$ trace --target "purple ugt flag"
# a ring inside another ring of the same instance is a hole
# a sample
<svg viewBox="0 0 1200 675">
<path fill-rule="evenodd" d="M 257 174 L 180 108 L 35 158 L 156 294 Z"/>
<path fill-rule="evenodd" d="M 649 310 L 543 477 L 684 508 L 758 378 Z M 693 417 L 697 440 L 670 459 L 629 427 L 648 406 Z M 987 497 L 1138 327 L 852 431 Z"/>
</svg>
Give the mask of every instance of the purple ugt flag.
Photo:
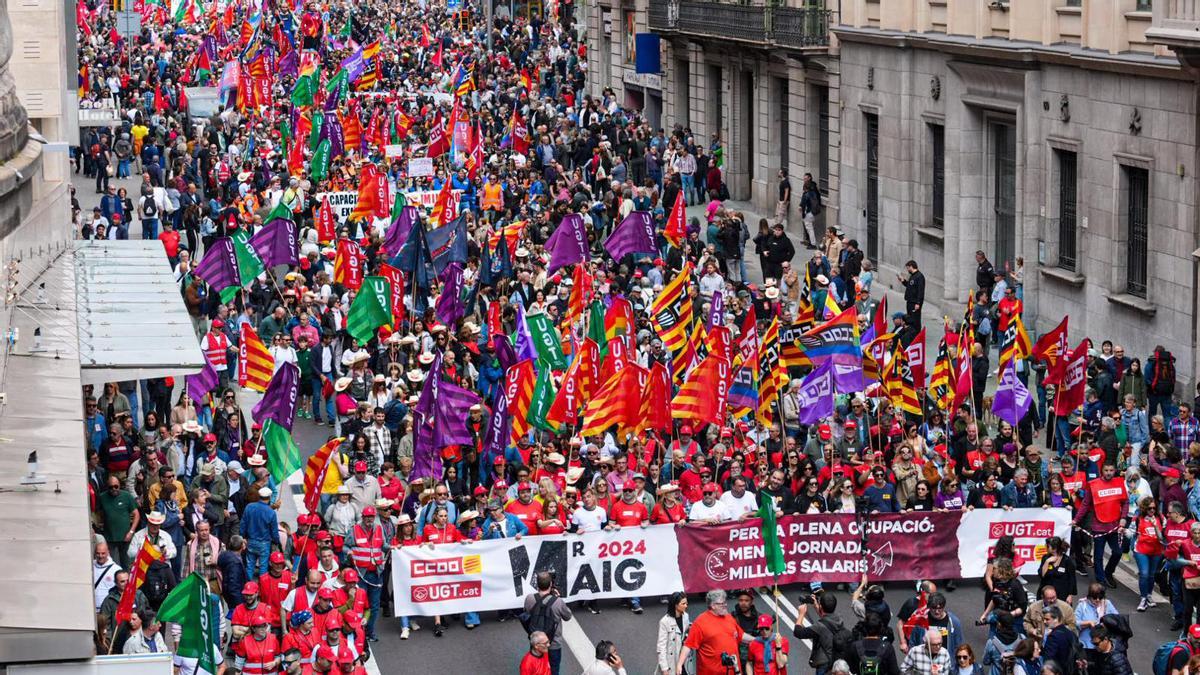
<svg viewBox="0 0 1200 675">
<path fill-rule="evenodd" d="M 269 418 L 290 432 L 293 426 L 297 406 L 299 378 L 299 369 L 294 363 L 284 363 L 272 377 L 261 400 L 252 408 L 252 416 L 255 421 L 262 423 Z"/>
<path fill-rule="evenodd" d="M 628 254 L 637 253 L 656 254 L 657 250 L 655 246 L 655 229 L 652 215 L 645 211 L 632 211 L 626 217 L 612 232 L 603 244 L 605 248 L 615 260 L 619 261 Z"/>
<path fill-rule="evenodd" d="M 993 399 L 992 411 L 999 418 L 1009 423 L 1014 427 L 1018 426 L 1020 421 L 1025 415 L 1030 407 L 1032 398 L 1029 392 L 1016 376 L 1015 367 L 1011 360 L 1001 367 L 1001 375 L 998 387 Z"/>
<path fill-rule="evenodd" d="M 442 352 L 437 352 L 426 377 L 419 399 L 413 410 L 414 433 L 413 466 L 413 477 L 440 478 L 442 474 L 442 461 L 436 445 L 435 432 L 436 415 L 435 409 L 441 377 L 442 365 Z"/>
<path fill-rule="evenodd" d="M 419 215 L 417 207 L 409 205 L 403 207 L 400 213 L 387 230 L 382 246 L 384 250 L 389 257 L 398 255 L 408 238 L 410 232 Z"/>
<path fill-rule="evenodd" d="M 711 331 L 713 327 L 723 325 L 723 293 L 718 292 L 713 294 L 713 298 L 711 302 L 710 312 L 707 318 L 707 324 L 706 328 Z"/>
<path fill-rule="evenodd" d="M 295 49 L 291 50 L 277 61 L 276 67 L 279 77 L 288 76 L 295 77 L 298 73 L 298 53 Z"/>
<path fill-rule="evenodd" d="M 508 335 L 498 334 L 493 339 L 494 349 L 501 371 L 507 371 L 507 369 L 519 361 L 511 340 Z"/>
<path fill-rule="evenodd" d="M 806 376 L 797 392 L 799 413 L 798 422 L 805 424 L 813 424 L 832 415 L 834 411 L 834 376 L 833 365 L 832 361 L 826 361 Z"/>
<path fill-rule="evenodd" d="M 205 281 L 216 291 L 231 286 L 240 285 L 240 279 L 236 253 L 232 239 L 224 237 L 214 242 L 205 252 L 204 256 L 194 270 L 195 274 Z"/>
<path fill-rule="evenodd" d="M 340 118 L 336 115 L 328 115 L 324 121 L 322 128 L 322 136 L 330 140 L 330 158 L 342 157 L 345 153 L 345 141 L 344 130 Z"/>
<path fill-rule="evenodd" d="M 435 307 L 435 314 L 438 320 L 450 327 L 465 315 L 465 308 L 461 300 L 461 295 L 463 283 L 463 274 L 462 263 L 452 262 L 446 267 L 441 276 L 443 286 Z"/>
<path fill-rule="evenodd" d="M 507 414 L 508 402 L 505 387 L 497 386 L 493 401 L 491 414 L 485 434 L 484 447 L 486 465 L 490 466 L 496 456 L 504 456 L 511 434 L 511 416 Z"/>
<path fill-rule="evenodd" d="M 473 437 L 466 423 L 471 407 L 481 402 L 480 397 L 473 392 L 450 382 L 443 381 L 438 384 L 438 398 L 435 411 L 434 438 L 436 448 L 441 449 L 451 445 L 461 445 L 473 443 Z"/>
<path fill-rule="evenodd" d="M 187 394 L 194 401 L 198 407 L 202 406 L 204 397 L 218 385 L 219 379 L 218 373 L 206 359 L 203 369 L 198 373 L 186 377 L 185 381 Z"/>
<path fill-rule="evenodd" d="M 587 235 L 583 218 L 580 214 L 567 214 L 559 224 L 554 234 L 547 243 L 546 247 L 551 253 L 551 258 L 547 270 L 547 274 L 552 274 L 557 270 L 567 265 L 579 263 L 586 260 L 588 251 Z"/>
<path fill-rule="evenodd" d="M 296 224 L 287 218 L 276 217 L 267 222 L 264 226 L 249 239 L 249 243 L 268 268 L 278 265 L 299 265 L 298 255 L 299 247 Z"/>
<path fill-rule="evenodd" d="M 526 321 L 524 307 L 518 302 L 516 316 L 516 330 L 517 332 L 515 344 L 518 360 L 530 359 L 536 361 L 537 359 L 537 354 L 533 339 Z"/>
</svg>

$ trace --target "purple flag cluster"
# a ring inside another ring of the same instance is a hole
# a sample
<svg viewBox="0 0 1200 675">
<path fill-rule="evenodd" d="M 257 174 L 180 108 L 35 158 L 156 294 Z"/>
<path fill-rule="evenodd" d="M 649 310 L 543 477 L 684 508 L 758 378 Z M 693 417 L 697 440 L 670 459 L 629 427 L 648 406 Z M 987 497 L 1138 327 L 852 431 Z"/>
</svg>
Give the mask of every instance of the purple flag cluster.
<svg viewBox="0 0 1200 675">
<path fill-rule="evenodd" d="M 525 317 L 524 306 L 518 303 L 516 313 L 516 354 L 518 360 L 530 359 L 536 361 L 538 357 L 535 345 Z"/>
<path fill-rule="evenodd" d="M 565 216 L 547 242 L 545 248 L 552 254 L 547 270 L 547 274 L 553 274 L 556 270 L 571 264 L 576 264 L 587 259 L 588 249 L 587 235 L 583 218 L 580 214 L 569 214 Z"/>
<path fill-rule="evenodd" d="M 435 306 L 435 314 L 438 320 L 447 325 L 452 326 L 465 315 L 465 307 L 461 300 L 461 296 L 464 279 L 462 263 L 452 262 L 445 269 L 440 278 L 443 284 L 442 290 Z"/>
<path fill-rule="evenodd" d="M 478 395 L 453 383 L 442 380 L 442 353 L 437 353 L 427 376 L 419 399 L 413 410 L 415 436 L 413 454 L 413 477 L 439 478 L 443 469 L 440 450 L 451 445 L 461 445 L 474 442 L 467 421 L 471 406 L 481 403 Z"/>
<path fill-rule="evenodd" d="M 297 228 L 295 223 L 289 219 L 276 217 L 269 221 L 249 239 L 249 243 L 267 267 L 272 267 L 278 265 L 298 265 L 299 246 Z"/>
<path fill-rule="evenodd" d="M 217 291 L 232 285 L 240 285 L 239 271 L 236 252 L 232 239 L 224 237 L 214 242 L 212 246 L 207 248 L 204 256 L 193 272 Z"/>
<path fill-rule="evenodd" d="M 612 232 L 603 244 L 605 248 L 615 260 L 620 261 L 625 255 L 636 253 L 657 254 L 655 243 L 655 227 L 651 213 L 644 211 L 632 211 Z"/>
<path fill-rule="evenodd" d="M 826 361 L 807 375 L 803 381 L 797 393 L 798 401 L 798 421 L 803 424 L 814 424 L 821 420 L 834 414 L 834 363 Z"/>
<path fill-rule="evenodd" d="M 410 232 L 419 215 L 416 206 L 408 205 L 402 208 L 400 213 L 387 230 L 382 246 L 389 257 L 398 255 L 409 237 Z"/>
<path fill-rule="evenodd" d="M 296 414 L 299 389 L 299 367 L 292 363 L 283 363 L 270 380 L 262 399 L 252 408 L 252 418 L 263 424 L 268 418 L 291 432 Z"/>
</svg>

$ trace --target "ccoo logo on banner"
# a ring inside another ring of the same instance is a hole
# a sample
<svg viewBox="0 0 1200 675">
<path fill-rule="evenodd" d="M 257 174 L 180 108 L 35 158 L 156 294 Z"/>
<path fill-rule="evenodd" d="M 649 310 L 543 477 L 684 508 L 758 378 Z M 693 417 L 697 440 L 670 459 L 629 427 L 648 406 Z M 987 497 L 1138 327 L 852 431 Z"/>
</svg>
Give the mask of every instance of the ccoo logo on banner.
<svg viewBox="0 0 1200 675">
<path fill-rule="evenodd" d="M 567 601 L 661 595 L 682 589 L 682 581 L 677 567 L 678 547 L 673 526 L 658 526 L 573 535 L 529 537 L 437 546 L 412 546 L 393 549 L 392 572 L 396 615 L 421 616 L 440 614 L 517 608 L 523 605 L 524 597 L 535 590 L 536 573 L 546 571 L 553 573 L 559 592 Z"/>
</svg>

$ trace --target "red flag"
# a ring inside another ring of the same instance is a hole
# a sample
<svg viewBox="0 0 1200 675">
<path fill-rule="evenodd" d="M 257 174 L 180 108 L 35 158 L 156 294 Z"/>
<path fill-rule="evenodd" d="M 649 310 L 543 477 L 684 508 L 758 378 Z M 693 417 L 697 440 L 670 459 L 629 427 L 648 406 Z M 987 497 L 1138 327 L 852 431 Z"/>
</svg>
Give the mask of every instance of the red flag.
<svg viewBox="0 0 1200 675">
<path fill-rule="evenodd" d="M 350 111 L 342 115 L 344 141 L 344 145 L 347 150 L 352 150 L 358 153 L 362 153 L 363 131 L 358 112 Z"/>
<path fill-rule="evenodd" d="M 348 218 L 352 220 L 363 220 L 379 211 L 377 203 L 378 195 L 376 180 L 378 171 L 373 164 L 367 164 L 362 167 L 359 176 L 359 186 L 356 205 Z"/>
<path fill-rule="evenodd" d="M 145 580 L 148 568 L 156 560 L 162 559 L 163 553 L 156 545 L 147 538 L 144 542 L 135 559 L 129 580 L 123 592 L 113 619 L 119 624 L 129 620 L 134 608 L 136 593 Z"/>
<path fill-rule="evenodd" d="M 572 324 L 582 316 L 586 305 L 590 302 L 593 283 L 592 275 L 586 269 L 586 265 L 576 265 L 572 274 L 573 282 L 568 300 L 568 306 L 566 318 L 568 324 Z"/>
<path fill-rule="evenodd" d="M 905 349 L 906 357 L 912 374 L 915 387 L 921 389 L 925 388 L 926 376 L 926 332 L 924 326 L 914 339 L 912 343 Z"/>
<path fill-rule="evenodd" d="M 434 117 L 430 131 L 430 140 L 427 155 L 432 158 L 437 158 L 449 150 L 449 135 L 448 127 L 444 125 L 440 113 Z"/>
<path fill-rule="evenodd" d="M 956 410 L 965 402 L 971 401 L 972 388 L 973 386 L 971 368 L 971 363 L 972 359 L 969 352 L 961 355 L 957 361 L 958 370 L 955 376 L 955 392 L 953 404 L 953 408 Z M 975 411 L 977 415 L 979 411 Z"/>
<path fill-rule="evenodd" d="M 1066 356 L 1068 325 L 1068 317 L 1064 316 L 1060 324 L 1050 331 L 1039 337 L 1032 349 L 1032 356 L 1034 360 L 1049 364 L 1044 384 L 1059 384 L 1062 380 L 1063 366 Z"/>
<path fill-rule="evenodd" d="M 664 237 L 674 246 L 681 248 L 683 242 L 687 235 L 687 228 L 684 199 L 681 193 L 677 198 L 674 204 L 670 215 L 664 227 Z"/>
<path fill-rule="evenodd" d="M 453 214 L 457 211 L 451 203 L 452 193 L 452 182 L 448 177 L 444 182 L 438 194 L 434 205 L 430 215 L 430 220 L 434 223 L 434 227 L 440 227 L 453 218 Z"/>
<path fill-rule="evenodd" d="M 186 90 L 182 85 L 179 87 L 178 100 L 178 108 L 181 110 L 187 110 L 189 102 L 186 94 Z"/>
<path fill-rule="evenodd" d="M 670 372 L 662 362 L 656 360 L 651 366 L 648 378 L 643 393 L 642 400 L 640 430 L 648 429 L 664 433 L 669 433 L 672 427 L 671 406 L 671 393 L 672 389 Z"/>
<path fill-rule="evenodd" d="M 600 381 L 607 383 L 612 379 L 613 375 L 623 370 L 633 361 L 630 356 L 626 336 L 620 336 L 608 341 L 608 354 L 602 363 Z"/>
<path fill-rule="evenodd" d="M 391 285 L 392 319 L 391 323 L 393 327 L 398 327 L 404 319 L 405 314 L 404 295 L 404 278 L 401 272 L 397 269 L 386 263 L 379 264 L 379 274 L 389 280 Z"/>
<path fill-rule="evenodd" d="M 367 259 L 365 254 L 357 242 L 345 238 L 338 243 L 335 261 L 335 283 L 339 283 L 349 289 L 356 290 L 360 288 L 362 283 Z"/>
<path fill-rule="evenodd" d="M 154 94 L 153 105 L 155 112 L 160 113 L 160 114 L 166 111 L 168 107 L 168 103 L 166 97 L 162 94 L 161 86 L 156 85 Z"/>
<path fill-rule="evenodd" d="M 428 28 L 425 24 L 421 24 L 421 39 L 420 43 L 421 47 L 426 48 L 430 47 L 431 41 L 431 37 Z"/>
<path fill-rule="evenodd" d="M 299 137 L 292 139 L 291 145 L 288 151 L 287 162 L 290 173 L 295 174 L 299 174 L 303 169 L 305 160 L 303 150 L 303 145 Z"/>
<path fill-rule="evenodd" d="M 392 201 L 387 174 L 382 171 L 376 171 L 374 174 L 373 186 L 374 190 L 373 202 L 374 200 L 374 216 L 377 218 L 387 218 L 390 214 Z"/>
<path fill-rule="evenodd" d="M 336 236 L 336 220 L 327 194 L 323 198 L 317 213 L 316 226 L 318 242 L 323 244 L 334 240 Z"/>
<path fill-rule="evenodd" d="M 477 121 L 472 134 L 472 145 L 466 161 L 466 165 L 468 169 L 468 176 L 472 181 L 478 177 L 479 171 L 485 160 L 485 156 L 483 146 L 483 136 Z"/>
<path fill-rule="evenodd" d="M 732 373 L 728 359 L 710 352 L 689 374 L 688 378 L 671 402 L 672 416 L 680 419 L 691 420 L 696 423 L 708 423 L 721 424 L 725 421 L 729 389 Z"/>
<path fill-rule="evenodd" d="M 497 335 L 503 335 L 503 330 L 500 311 L 500 303 L 496 302 L 491 302 L 488 307 L 487 325 L 488 331 L 488 345 L 494 348 L 494 340 Z"/>
<path fill-rule="evenodd" d="M 443 67 L 443 43 L 439 40 L 439 47 L 437 52 L 431 59 L 431 63 L 435 66 L 439 68 Z"/>
<path fill-rule="evenodd" d="M 304 504 L 308 513 L 317 513 L 322 489 L 333 451 L 346 439 L 340 437 L 332 439 L 316 451 L 306 462 L 304 478 Z"/>
<path fill-rule="evenodd" d="M 1083 405 L 1087 386 L 1087 363 L 1090 340 L 1085 337 L 1073 352 L 1064 357 L 1065 367 L 1061 384 L 1058 389 L 1055 400 L 1055 414 L 1060 417 L 1067 417 L 1077 408 Z"/>
<path fill-rule="evenodd" d="M 514 109 L 511 121 L 511 139 L 513 151 L 523 155 L 529 154 L 530 142 L 528 126 L 520 114 L 518 110 Z"/>
</svg>

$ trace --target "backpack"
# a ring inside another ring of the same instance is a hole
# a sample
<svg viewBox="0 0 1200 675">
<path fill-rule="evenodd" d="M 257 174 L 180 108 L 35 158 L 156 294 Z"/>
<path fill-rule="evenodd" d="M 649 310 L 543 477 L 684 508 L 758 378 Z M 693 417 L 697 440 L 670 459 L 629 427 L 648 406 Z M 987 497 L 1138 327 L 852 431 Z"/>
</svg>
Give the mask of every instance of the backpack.
<svg viewBox="0 0 1200 675">
<path fill-rule="evenodd" d="M 141 204 L 143 218 L 148 219 L 154 219 L 157 215 L 157 206 L 153 198 L 154 197 L 147 196 L 142 198 L 142 206 Z"/>
<path fill-rule="evenodd" d="M 873 648 L 869 653 L 866 647 L 865 642 L 857 643 L 858 670 L 857 671 L 858 675 L 880 675 L 882 651 Z"/>
<path fill-rule="evenodd" d="M 1154 353 L 1155 363 L 1150 384 L 1150 393 L 1159 396 L 1168 396 L 1174 393 L 1176 378 L 1176 373 L 1173 355 L 1167 349 Z"/>
<path fill-rule="evenodd" d="M 552 607 L 558 596 L 551 594 L 547 594 L 538 599 L 529 612 L 522 612 L 519 616 L 522 625 L 528 634 L 536 631 L 540 631 L 546 634 L 548 639 L 553 642 L 556 631 L 556 626 L 552 612 Z"/>
<path fill-rule="evenodd" d="M 838 626 L 834 626 L 823 617 L 821 620 L 829 631 L 831 635 L 830 664 L 839 660 L 843 660 L 850 661 L 849 657 L 855 653 L 853 632 L 844 625 Z"/>
<path fill-rule="evenodd" d="M 1127 615 L 1115 614 L 1108 614 L 1101 618 L 1100 623 L 1111 634 L 1119 637 L 1127 642 L 1132 639 L 1134 634 Z"/>
<path fill-rule="evenodd" d="M 1187 642 L 1182 640 L 1166 642 L 1156 650 L 1152 662 L 1152 669 L 1153 675 L 1168 675 L 1169 664 L 1172 656 L 1177 648 L 1186 649 L 1190 655 L 1191 649 Z"/>
</svg>

